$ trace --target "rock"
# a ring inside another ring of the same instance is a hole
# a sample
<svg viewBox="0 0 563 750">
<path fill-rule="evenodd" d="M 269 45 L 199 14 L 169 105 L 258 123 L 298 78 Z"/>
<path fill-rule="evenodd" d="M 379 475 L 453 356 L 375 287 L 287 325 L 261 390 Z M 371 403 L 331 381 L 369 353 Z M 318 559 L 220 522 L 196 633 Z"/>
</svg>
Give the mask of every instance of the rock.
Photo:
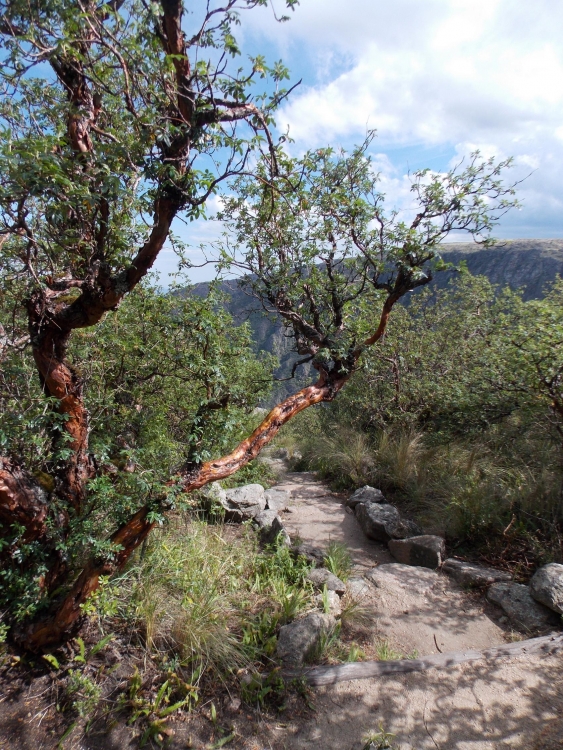
<svg viewBox="0 0 563 750">
<path fill-rule="evenodd" d="M 309 656 L 311 656 L 323 636 L 329 635 L 336 625 L 336 619 L 331 615 L 315 612 L 303 618 L 281 627 L 277 642 L 277 655 L 288 665 L 298 666 Z"/>
<path fill-rule="evenodd" d="M 268 490 L 264 493 L 266 501 L 266 508 L 269 510 L 273 510 L 279 512 L 284 510 L 288 507 L 290 499 L 290 493 L 286 490 L 285 490 L 275 488 Z"/>
<path fill-rule="evenodd" d="M 340 616 L 342 612 L 340 598 L 336 592 L 332 590 L 327 590 L 326 595 L 326 601 L 328 605 L 328 613 L 336 617 Z M 323 593 L 320 593 L 315 596 L 316 605 L 322 610 L 324 610 L 325 600 Z"/>
<path fill-rule="evenodd" d="M 445 540 L 439 536 L 427 535 L 422 535 L 400 540 L 396 539 L 391 539 L 388 543 L 388 547 L 392 555 L 398 562 L 413 566 L 419 566 L 434 569 L 439 567 L 445 554 Z"/>
<path fill-rule="evenodd" d="M 355 601 L 360 601 L 368 595 L 370 590 L 370 584 L 364 578 L 358 577 L 352 577 L 346 583 L 346 593 Z"/>
<path fill-rule="evenodd" d="M 237 516 L 241 516 L 244 521 L 255 517 L 262 511 L 266 509 L 266 500 L 263 486 L 259 484 L 250 484 L 244 486 L 231 489 L 225 491 L 226 510 L 232 515 Z"/>
<path fill-rule="evenodd" d="M 367 485 L 357 490 L 346 500 L 345 505 L 351 508 L 355 508 L 360 503 L 368 504 L 371 503 L 386 503 L 385 499 L 381 491 L 370 486 Z"/>
<path fill-rule="evenodd" d="M 550 563 L 537 570 L 531 580 L 529 585 L 531 594 L 534 599 L 559 614 L 563 614 L 563 565 L 555 563 Z"/>
<path fill-rule="evenodd" d="M 512 623 L 523 628 L 528 631 L 546 630 L 556 624 L 558 619 L 552 611 L 533 599 L 527 586 L 521 584 L 500 582 L 492 584 L 487 593 L 487 599 L 501 607 Z"/>
<path fill-rule="evenodd" d="M 282 543 L 288 546 L 291 544 L 289 536 L 276 511 L 272 510 L 264 510 L 254 517 L 253 522 L 260 528 L 260 539 L 265 544 L 273 544 L 280 534 L 282 537 Z"/>
<path fill-rule="evenodd" d="M 328 570 L 324 568 L 316 568 L 307 573 L 307 580 L 311 581 L 315 588 L 322 589 L 325 585 L 329 591 L 335 591 L 340 596 L 344 595 L 346 588 L 345 584 L 336 576 Z"/>
<path fill-rule="evenodd" d="M 401 519 L 399 512 L 395 506 L 385 503 L 359 503 L 355 510 L 357 518 L 366 536 L 377 541 L 388 542 L 390 538 L 401 539 L 411 536 L 422 534 L 422 530 L 412 521 Z"/>
<path fill-rule="evenodd" d="M 378 566 L 374 568 L 366 574 L 366 578 L 379 588 L 386 588 L 390 590 L 397 590 L 398 588 L 409 591 L 416 591 L 417 594 L 424 594 L 430 591 L 433 587 L 439 583 L 440 577 L 436 571 L 425 568 L 419 568 L 397 563 L 390 563 Z"/>
<path fill-rule="evenodd" d="M 307 543 L 302 543 L 291 548 L 291 552 L 296 557 L 301 555 L 306 558 L 308 562 L 316 566 L 323 566 L 325 555 L 323 549 Z"/>
<path fill-rule="evenodd" d="M 461 585 L 469 587 L 488 586 L 496 582 L 507 582 L 512 580 L 512 576 L 507 572 L 488 567 L 449 558 L 445 560 L 442 566 L 442 572 L 453 578 L 457 582 Z"/>
</svg>

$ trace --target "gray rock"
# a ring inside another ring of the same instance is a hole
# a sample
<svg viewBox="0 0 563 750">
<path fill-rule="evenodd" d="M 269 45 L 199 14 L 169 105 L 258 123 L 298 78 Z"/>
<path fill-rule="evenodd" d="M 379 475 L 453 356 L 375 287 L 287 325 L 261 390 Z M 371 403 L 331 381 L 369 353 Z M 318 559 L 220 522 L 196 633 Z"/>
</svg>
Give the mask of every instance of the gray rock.
<svg viewBox="0 0 563 750">
<path fill-rule="evenodd" d="M 557 616 L 549 609 L 533 599 L 527 586 L 515 583 L 494 583 L 489 589 L 487 595 L 488 600 L 500 606 L 512 623 L 528 631 L 540 631 L 551 627 L 557 623 Z"/>
<path fill-rule="evenodd" d="M 283 490 L 275 488 L 265 491 L 266 507 L 269 510 L 273 510 L 279 512 L 284 510 L 289 506 L 290 494 L 287 490 Z"/>
<path fill-rule="evenodd" d="M 512 576 L 507 572 L 488 567 L 449 558 L 445 560 L 442 566 L 442 572 L 451 577 L 462 586 L 472 587 L 487 586 L 497 582 L 507 582 L 512 580 Z"/>
<path fill-rule="evenodd" d="M 370 590 L 370 584 L 364 578 L 358 577 L 352 577 L 346 583 L 346 593 L 355 601 L 360 601 L 368 595 Z"/>
<path fill-rule="evenodd" d="M 330 614 L 336 617 L 341 616 L 342 610 L 340 598 L 336 592 L 332 590 L 327 590 L 326 595 L 326 601 L 328 605 L 329 614 Z M 322 592 L 315 596 L 315 599 L 317 605 L 321 610 L 324 609 L 325 603 L 325 598 Z"/>
<path fill-rule="evenodd" d="M 281 627 L 277 642 L 277 654 L 287 665 L 300 666 L 307 657 L 311 656 L 323 636 L 329 635 L 336 625 L 335 616 L 314 612 L 303 618 Z"/>
<path fill-rule="evenodd" d="M 265 510 L 258 514 L 253 520 L 260 529 L 260 540 L 265 544 L 273 544 L 281 534 L 283 544 L 289 547 L 291 543 L 290 538 L 283 524 L 276 511 L 270 510 Z"/>
<path fill-rule="evenodd" d="M 250 484 L 244 486 L 231 489 L 225 491 L 225 495 L 226 509 L 230 515 L 237 516 L 241 516 L 243 521 L 253 518 L 266 509 L 266 500 L 263 486 L 259 484 Z"/>
<path fill-rule="evenodd" d="M 398 562 L 413 566 L 419 566 L 434 569 L 439 567 L 445 554 L 445 540 L 439 536 L 427 535 L 422 535 L 401 540 L 395 539 L 391 539 L 388 543 L 388 547 L 392 555 Z"/>
<path fill-rule="evenodd" d="M 308 543 L 302 543 L 291 548 L 291 552 L 295 557 L 302 556 L 306 558 L 308 562 L 316 566 L 323 566 L 325 555 L 324 550 Z"/>
<path fill-rule="evenodd" d="M 417 594 L 424 594 L 428 592 L 440 582 L 440 576 L 436 571 L 425 568 L 413 567 L 398 563 L 389 563 L 378 566 L 374 568 L 366 574 L 366 578 L 378 588 L 384 588 L 394 591 L 401 589 L 408 591 L 416 591 Z"/>
<path fill-rule="evenodd" d="M 548 607 L 559 614 L 563 614 L 563 565 L 555 563 L 550 563 L 537 570 L 530 582 L 530 593 L 535 600 Z"/>
<path fill-rule="evenodd" d="M 355 508 L 360 503 L 368 504 L 371 503 L 385 503 L 386 501 L 383 494 L 380 490 L 367 485 L 358 489 L 347 499 L 345 505 L 351 508 Z"/>
<path fill-rule="evenodd" d="M 359 503 L 355 510 L 359 524 L 367 537 L 378 541 L 387 542 L 392 538 L 399 539 L 416 535 L 422 534 L 422 530 L 413 522 L 402 518 L 394 505 L 379 503 Z"/>
<path fill-rule="evenodd" d="M 307 573 L 307 580 L 311 581 L 316 588 L 322 589 L 325 585 L 329 591 L 335 591 L 340 596 L 344 595 L 346 588 L 345 584 L 336 576 L 328 570 L 324 568 L 316 568 Z"/>
</svg>

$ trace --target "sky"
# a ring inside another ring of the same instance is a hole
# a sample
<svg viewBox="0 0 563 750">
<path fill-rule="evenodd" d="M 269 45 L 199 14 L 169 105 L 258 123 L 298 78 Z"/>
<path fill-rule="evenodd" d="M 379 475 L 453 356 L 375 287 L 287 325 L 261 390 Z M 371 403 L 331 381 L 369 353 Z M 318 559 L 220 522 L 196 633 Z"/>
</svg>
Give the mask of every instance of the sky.
<svg viewBox="0 0 563 750">
<path fill-rule="evenodd" d="M 409 173 L 422 168 L 445 171 L 478 148 L 485 156 L 514 157 L 510 179 L 524 180 L 517 190 L 521 208 L 508 213 L 494 234 L 500 238 L 561 238 L 563 229 L 563 3 L 548 0 L 401 0 L 302 0 L 288 23 L 277 23 L 271 9 L 255 9 L 242 14 L 237 36 L 244 56 L 264 53 L 270 63 L 281 58 L 291 71 L 291 84 L 303 80 L 275 117 L 281 132 L 287 127 L 295 142 L 290 147 L 296 155 L 308 149 L 328 145 L 349 147 L 362 141 L 370 128 L 378 131 L 370 151 L 380 171 L 381 191 L 385 193 L 388 207 L 406 211 L 410 208 Z M 176 232 L 194 248 L 190 257 L 198 261 L 197 245 L 211 241 L 222 229 L 215 220 L 175 226 Z M 164 278 L 176 266 L 177 257 L 167 248 L 157 264 Z M 212 277 L 212 267 L 189 272 L 194 282 Z M 273 0 L 278 15 L 285 11 L 281 0 Z M 210 216 L 217 207 L 216 199 L 210 203 Z"/>
</svg>

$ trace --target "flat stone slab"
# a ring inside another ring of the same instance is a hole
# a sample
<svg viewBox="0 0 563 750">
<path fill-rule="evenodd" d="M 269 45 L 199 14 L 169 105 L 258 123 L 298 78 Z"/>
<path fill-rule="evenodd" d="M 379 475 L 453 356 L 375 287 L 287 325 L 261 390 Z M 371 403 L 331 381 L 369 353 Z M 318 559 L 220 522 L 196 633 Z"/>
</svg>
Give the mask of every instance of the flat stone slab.
<svg viewBox="0 0 563 750">
<path fill-rule="evenodd" d="M 353 509 L 360 503 L 370 504 L 371 503 L 386 503 L 385 497 L 381 491 L 368 485 L 358 489 L 346 500 L 345 505 Z"/>
<path fill-rule="evenodd" d="M 557 624 L 558 619 L 554 612 L 534 600 L 530 593 L 528 586 L 515 583 L 493 583 L 487 593 L 487 599 L 501 607 L 512 623 L 528 631 L 541 631 L 552 627 Z"/>
<path fill-rule="evenodd" d="M 443 558 L 445 554 L 445 541 L 442 537 L 431 535 L 421 535 L 401 540 L 391 539 L 388 543 L 388 548 L 395 559 L 400 563 L 412 566 L 418 566 L 433 569 L 440 567 Z"/>
<path fill-rule="evenodd" d="M 303 618 L 281 627 L 277 642 L 277 655 L 285 664 L 295 666 L 301 665 L 307 657 L 311 656 L 323 635 L 327 635 L 336 627 L 336 621 L 333 615 L 314 612 Z"/>
<path fill-rule="evenodd" d="M 507 572 L 488 567 L 481 566 L 476 564 L 449 558 L 444 561 L 442 568 L 442 572 L 449 576 L 462 586 L 473 587 L 487 586 L 497 582 L 508 582 L 512 580 L 512 576 Z"/>
<path fill-rule="evenodd" d="M 391 563 L 374 567 L 365 577 L 377 587 L 388 588 L 399 588 L 405 590 L 413 590 L 419 595 L 424 594 L 432 589 L 440 580 L 440 576 L 436 571 L 425 568 L 419 568 L 399 563 Z"/>
<path fill-rule="evenodd" d="M 321 589 L 326 585 L 328 591 L 335 591 L 340 596 L 344 595 L 347 586 L 336 576 L 328 570 L 324 568 L 315 568 L 308 573 L 306 578 L 313 583 L 315 588 Z"/>
<path fill-rule="evenodd" d="M 563 565 L 555 563 L 550 563 L 537 570 L 530 582 L 530 593 L 534 599 L 559 614 L 563 614 Z"/>
</svg>

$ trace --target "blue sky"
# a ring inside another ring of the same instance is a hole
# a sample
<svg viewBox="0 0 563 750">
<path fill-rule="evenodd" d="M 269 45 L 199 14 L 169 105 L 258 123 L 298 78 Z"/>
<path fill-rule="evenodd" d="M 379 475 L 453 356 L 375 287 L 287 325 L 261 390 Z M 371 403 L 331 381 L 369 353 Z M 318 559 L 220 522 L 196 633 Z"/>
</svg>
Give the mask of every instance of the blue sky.
<svg viewBox="0 0 563 750">
<path fill-rule="evenodd" d="M 270 62 L 282 58 L 291 70 L 292 83 L 302 78 L 302 83 L 278 113 L 278 125 L 290 128 L 295 153 L 327 144 L 349 146 L 362 140 L 369 127 L 379 132 L 371 150 L 381 172 L 381 186 L 390 207 L 409 210 L 408 172 L 425 167 L 441 172 L 478 147 L 486 155 L 513 156 L 516 162 L 511 177 L 526 178 L 519 191 L 522 208 L 507 215 L 495 233 L 501 238 L 563 237 L 563 46 L 560 38 L 563 27 L 563 3 L 548 0 L 385 0 L 302 0 L 288 23 L 277 24 L 270 9 L 260 9 L 242 13 L 238 37 L 244 55 L 265 54 Z M 194 246 L 211 241 L 221 231 L 216 221 L 175 227 L 184 240 Z M 174 253 L 166 251 L 157 264 L 164 277 L 176 264 Z M 195 282 L 212 276 L 211 268 L 190 273 Z M 276 9 L 279 14 L 284 9 L 278 0 Z"/>
</svg>

